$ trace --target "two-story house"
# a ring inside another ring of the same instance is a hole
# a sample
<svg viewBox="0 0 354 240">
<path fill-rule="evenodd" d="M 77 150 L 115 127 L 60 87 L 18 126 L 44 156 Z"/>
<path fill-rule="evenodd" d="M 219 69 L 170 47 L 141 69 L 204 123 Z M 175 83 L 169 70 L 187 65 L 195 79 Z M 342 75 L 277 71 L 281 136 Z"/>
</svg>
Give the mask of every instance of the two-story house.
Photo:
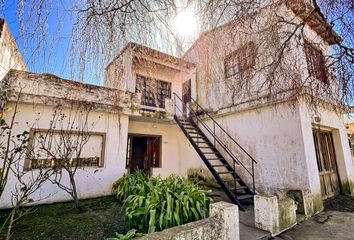
<svg viewBox="0 0 354 240">
<path fill-rule="evenodd" d="M 25 130 L 31 131 L 34 143 L 41 132 L 49 127 L 54 106 L 61 105 L 68 114 L 80 104 L 89 103 L 91 110 L 87 121 L 96 123 L 89 131 L 91 136 L 83 157 L 97 160 L 87 165 L 83 160 L 77 175 L 78 189 L 81 199 L 111 194 L 111 184 L 125 173 L 140 169 L 150 174 L 165 177 L 171 174 L 187 175 L 188 169 L 199 169 L 210 172 L 227 194 L 231 201 L 238 204 L 246 199 L 252 199 L 254 194 L 275 195 L 284 191 L 300 191 L 301 198 L 296 198 L 303 214 L 310 216 L 323 208 L 323 200 L 340 193 L 354 195 L 354 174 L 345 127 L 340 116 L 323 103 L 315 112 L 308 108 L 306 93 L 296 91 L 294 83 L 305 85 L 305 89 L 316 87 L 329 89 L 338 95 L 335 82 L 330 82 L 325 67 L 325 55 L 331 54 L 331 46 L 339 37 L 332 31 L 328 32 L 326 22 L 308 5 L 290 5 L 280 2 L 279 4 L 268 6 L 256 13 L 231 22 L 202 34 L 185 54 L 179 58 L 133 43 L 128 44 L 107 67 L 105 73 L 105 87 L 100 87 L 61 79 L 52 75 L 28 73 L 23 71 L 11 70 L 5 79 L 15 88 L 14 92 L 21 93 L 16 118 L 18 122 L 12 134 L 18 134 Z M 303 34 L 286 42 L 282 33 L 289 31 L 288 26 L 280 24 L 269 30 L 272 34 L 265 34 L 264 27 L 273 26 L 272 22 L 279 14 L 288 21 L 303 24 Z M 34 199 L 47 195 L 41 202 L 52 202 L 68 200 L 69 196 L 57 187 L 48 182 Z M 11 207 L 11 188 L 17 181 L 10 175 L 10 180 L 1 201 L 1 207 Z M 287 44 L 280 72 L 273 63 L 278 59 L 276 54 L 283 44 Z M 23 159 L 26 170 L 35 172 L 39 162 L 34 159 Z M 16 99 L 13 95 L 7 105 L 13 110 Z M 51 159 L 44 156 L 41 162 L 49 167 Z M 317 80 L 306 85 L 309 78 Z M 270 81 L 276 88 L 269 88 Z M 269 81 L 270 72 L 273 78 Z"/>
</svg>

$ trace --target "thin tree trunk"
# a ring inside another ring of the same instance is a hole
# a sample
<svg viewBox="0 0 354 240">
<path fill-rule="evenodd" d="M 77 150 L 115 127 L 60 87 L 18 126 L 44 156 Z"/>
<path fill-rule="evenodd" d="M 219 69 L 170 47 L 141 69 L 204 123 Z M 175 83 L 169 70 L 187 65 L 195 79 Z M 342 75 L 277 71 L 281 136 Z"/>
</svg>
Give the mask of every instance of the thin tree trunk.
<svg viewBox="0 0 354 240">
<path fill-rule="evenodd" d="M 12 210 L 11 215 L 9 220 L 9 224 L 7 229 L 6 240 L 10 240 L 11 238 L 11 232 L 13 224 L 15 213 L 16 215 L 17 207 L 16 207 Z"/>
<path fill-rule="evenodd" d="M 80 204 L 77 192 L 76 181 L 75 183 L 74 175 L 73 175 L 69 173 L 71 185 L 72 185 L 72 195 L 74 202 L 75 206 L 80 213 L 83 212 L 83 209 Z"/>
</svg>

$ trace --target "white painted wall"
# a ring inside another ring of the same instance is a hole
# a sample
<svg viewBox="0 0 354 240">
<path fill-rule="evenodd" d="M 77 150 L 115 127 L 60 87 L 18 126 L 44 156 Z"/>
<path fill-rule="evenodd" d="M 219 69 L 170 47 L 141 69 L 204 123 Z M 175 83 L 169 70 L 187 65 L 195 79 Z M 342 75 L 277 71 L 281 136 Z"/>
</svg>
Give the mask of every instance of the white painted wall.
<svg viewBox="0 0 354 240">
<path fill-rule="evenodd" d="M 305 153 L 301 124 L 298 107 L 284 103 L 276 106 L 267 106 L 247 111 L 221 116 L 215 116 L 220 125 L 237 141 L 241 144 L 258 163 L 255 166 L 255 182 L 257 192 L 268 194 L 274 194 L 279 189 L 285 188 L 310 190 L 308 174 L 306 170 Z M 225 142 L 248 168 L 251 169 L 251 161 L 245 155 L 239 154 L 240 150 L 230 141 L 218 133 Z M 238 174 L 251 186 L 251 181 L 250 177 L 245 170 L 239 167 Z"/>
<path fill-rule="evenodd" d="M 77 171 L 76 176 L 76 180 L 78 187 L 79 198 L 90 198 L 107 195 L 111 194 L 112 183 L 125 173 L 126 150 L 128 126 L 128 116 L 121 115 L 99 112 L 92 111 L 89 116 L 89 123 L 95 123 L 94 128 L 89 129 L 92 131 L 106 133 L 106 140 L 104 166 L 102 168 L 90 167 L 86 167 Z M 16 117 L 16 125 L 13 132 L 14 136 L 28 129 L 26 122 L 30 125 L 34 123 L 36 128 L 48 129 L 49 123 L 54 109 L 50 106 L 26 104 L 20 104 L 18 110 Z M 48 203 L 71 200 L 68 194 L 49 182 L 46 182 L 37 193 L 31 197 L 36 200 L 44 198 L 40 203 Z M 13 176 L 9 176 L 9 180 L 0 202 L 0 208 L 7 208 L 11 207 L 11 192 L 16 182 Z M 64 183 L 68 183 L 68 179 L 66 175 L 63 179 Z M 14 105 L 11 103 L 8 108 L 13 109 Z M 7 115 L 6 120 L 8 121 L 11 115 Z M 32 172 L 36 175 L 36 169 Z M 40 112 L 39 116 L 36 114 Z"/>
<path fill-rule="evenodd" d="M 205 167 L 205 165 L 199 157 L 194 149 L 177 124 L 173 123 L 141 122 L 143 121 L 129 121 L 129 128 L 128 132 L 131 134 L 143 134 L 158 135 L 162 136 L 162 147 L 161 145 L 162 157 L 161 168 L 153 168 L 153 175 L 159 175 L 163 178 L 165 178 L 172 174 L 176 174 L 184 176 L 187 176 L 187 170 L 190 168 L 198 168 Z"/>
<path fill-rule="evenodd" d="M 23 61 L 21 54 L 13 37 L 10 31 L 6 22 L 4 22 L 3 27 L 0 23 L 0 28 L 2 27 L 2 30 L 0 29 L 0 81 L 2 80 L 10 69 L 26 70 L 26 66 Z"/>
<path fill-rule="evenodd" d="M 320 189 L 320 181 L 318 171 L 314 142 L 312 132 L 312 128 L 321 128 L 332 131 L 335 151 L 338 170 L 339 180 L 342 186 L 342 191 L 345 190 L 344 194 L 349 194 L 354 195 L 354 168 L 353 168 L 348 139 L 343 117 L 338 112 L 338 114 L 329 109 L 321 108 L 316 113 L 307 108 L 307 106 L 303 101 L 300 105 L 301 126 L 304 137 L 304 143 L 306 154 L 306 161 L 311 173 L 310 180 L 311 190 Z M 349 189 L 343 189 L 343 184 L 349 184 Z M 315 122 L 315 117 L 320 117 L 321 121 L 319 122 Z"/>
<path fill-rule="evenodd" d="M 281 16 L 288 21 L 298 23 L 300 21 L 291 10 L 286 7 L 284 3 L 260 10 L 257 14 L 247 17 L 238 19 L 223 26 L 212 30 L 201 37 L 184 55 L 183 59 L 196 64 L 197 74 L 196 84 L 198 101 L 204 108 L 216 111 L 220 111 L 220 109 L 227 109 L 232 112 L 231 107 L 248 103 L 257 104 L 257 100 L 263 97 L 269 102 L 273 101 L 275 94 L 293 88 L 297 84 L 307 86 L 325 95 L 331 93 L 323 85 L 320 81 L 309 81 L 308 75 L 306 58 L 302 39 L 298 40 L 297 37 L 293 37 L 289 42 L 285 44 L 285 42 L 291 32 L 294 31 L 294 26 L 290 24 L 278 24 L 274 27 L 274 23 L 280 21 L 279 16 Z M 255 48 L 257 53 L 255 65 L 246 73 L 249 75 L 242 78 L 238 75 L 225 79 L 224 62 L 226 58 L 231 53 L 251 41 L 255 43 Z M 307 40 L 314 43 L 327 56 L 331 55 L 331 47 L 306 24 L 303 32 Z M 277 61 L 277 53 L 283 44 L 287 45 L 282 56 L 282 62 L 278 68 L 269 67 L 270 64 Z M 270 93 L 268 87 L 269 83 L 268 76 L 273 76 L 273 86 L 271 87 L 273 98 L 266 98 Z M 337 82 L 332 82 L 331 87 L 334 94 L 337 87 Z M 298 31 L 295 35 L 299 35 Z"/>
</svg>

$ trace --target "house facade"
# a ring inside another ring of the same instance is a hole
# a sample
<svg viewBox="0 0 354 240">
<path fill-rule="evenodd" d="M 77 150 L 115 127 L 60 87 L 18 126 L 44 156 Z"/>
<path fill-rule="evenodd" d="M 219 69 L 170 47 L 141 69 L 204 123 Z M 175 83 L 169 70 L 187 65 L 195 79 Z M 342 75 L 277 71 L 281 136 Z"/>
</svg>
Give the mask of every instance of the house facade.
<svg viewBox="0 0 354 240">
<path fill-rule="evenodd" d="M 308 108 L 308 98 L 304 95 L 299 96 L 293 88 L 294 82 L 306 85 L 309 77 L 317 80 L 308 85 L 307 90 L 316 87 L 329 89 L 335 93 L 337 85 L 327 79 L 322 66 L 323 56 L 331 54 L 331 46 L 338 39 L 334 32 L 322 31 L 326 23 L 315 15 L 304 20 L 303 16 L 310 10 L 307 5 L 303 7 L 282 3 L 267 7 L 252 15 L 231 22 L 203 34 L 183 56 L 179 58 L 133 43 L 127 45 L 105 70 L 105 83 L 102 87 L 65 80 L 52 75 L 31 73 L 19 70 L 11 70 L 2 81 L 8 82 L 14 95 L 7 102 L 9 113 L 5 116 L 8 122 L 11 118 L 11 112 L 18 99 L 17 123 L 13 131 L 14 136 L 26 130 L 31 133 L 33 147 L 43 132 L 49 131 L 53 118 L 53 112 L 59 105 L 65 116 L 73 116 L 82 105 L 89 109 L 87 131 L 90 137 L 80 158 L 80 165 L 76 176 L 80 198 L 89 198 L 111 194 L 111 184 L 125 173 L 141 170 L 151 175 L 166 177 L 172 174 L 185 175 L 192 170 L 209 173 L 215 178 L 234 203 L 239 203 L 241 194 L 245 198 L 251 198 L 254 194 L 271 196 L 298 191 L 297 199 L 302 214 L 310 216 L 323 209 L 323 200 L 340 193 L 354 195 L 354 172 L 344 123 L 340 116 L 324 103 L 314 111 Z M 269 29 L 274 35 L 261 33 L 275 18 L 275 11 L 289 21 L 305 21 L 303 29 L 306 37 L 301 39 L 302 46 L 293 40 L 287 42 L 288 46 L 283 56 L 282 71 L 270 67 L 277 59 L 275 53 L 285 43 L 281 34 L 286 26 L 279 25 L 276 29 Z M 47 203 L 70 200 L 70 196 L 48 181 L 32 198 Z M 25 171 L 36 174 L 37 168 L 54 166 L 52 159 L 34 148 L 27 151 L 38 151 L 34 157 L 21 159 Z M 11 176 L 0 203 L 1 208 L 11 207 L 11 190 L 16 184 L 16 178 Z M 275 93 L 269 95 L 269 73 L 274 73 L 272 83 L 277 87 Z M 66 127 L 62 132 L 75 135 L 75 130 Z M 66 117 L 61 126 L 70 125 L 72 118 Z M 64 175 L 62 182 L 69 184 L 68 178 Z M 230 190 L 229 179 L 233 183 Z"/>
</svg>

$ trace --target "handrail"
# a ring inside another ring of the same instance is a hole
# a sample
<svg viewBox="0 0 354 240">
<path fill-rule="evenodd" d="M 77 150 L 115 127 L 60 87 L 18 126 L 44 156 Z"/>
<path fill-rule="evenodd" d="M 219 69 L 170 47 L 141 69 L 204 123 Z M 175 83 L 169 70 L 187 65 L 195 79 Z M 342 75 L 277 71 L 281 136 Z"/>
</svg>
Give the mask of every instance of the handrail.
<svg viewBox="0 0 354 240">
<path fill-rule="evenodd" d="M 174 105 L 175 109 L 177 108 L 179 112 L 183 114 L 183 111 L 177 106 L 176 101 L 176 96 L 182 104 L 182 106 L 186 107 L 192 115 L 197 118 L 197 126 L 199 121 L 202 125 L 213 138 L 214 142 L 214 145 L 216 145 L 216 142 L 222 147 L 231 158 L 233 160 L 234 164 L 234 171 L 236 170 L 235 165 L 235 164 L 240 165 L 251 175 L 253 182 L 253 192 L 255 192 L 254 173 L 254 163 L 258 164 L 257 163 L 251 155 L 234 139 L 233 139 L 229 133 L 227 133 L 225 129 L 221 127 L 221 125 L 206 111 L 192 98 L 190 98 L 193 103 L 195 103 L 197 107 L 197 111 L 199 107 L 202 112 L 202 114 L 204 114 L 208 116 L 212 121 L 213 125 L 213 131 L 203 120 L 199 115 L 198 117 L 198 112 L 196 112 L 189 106 L 187 106 L 179 96 L 175 93 L 173 93 L 174 95 L 174 100 L 175 98 Z M 250 158 L 252 162 L 251 167 L 252 167 L 251 171 L 244 165 L 242 161 L 240 161 L 224 143 L 216 134 L 215 129 L 215 125 L 219 127 L 225 135 L 229 137 L 242 151 L 245 154 Z M 176 116 L 176 112 L 175 110 L 175 114 Z"/>
<path fill-rule="evenodd" d="M 233 161 L 235 161 L 237 165 L 241 164 L 249 173 L 249 174 L 253 174 L 247 169 L 246 169 L 242 162 L 235 156 L 234 155 L 225 145 L 219 138 L 219 137 L 214 134 L 206 123 L 198 116 L 190 108 L 186 106 L 193 114 L 202 124 L 205 128 L 215 139 L 223 148 L 230 156 L 231 157 Z M 175 106 L 180 112 L 181 110 L 178 106 Z M 178 96 L 177 97 L 181 100 Z"/>
<path fill-rule="evenodd" d="M 223 128 L 222 127 L 209 113 L 205 110 L 191 97 L 191 99 L 197 106 L 198 104 L 198 108 L 200 108 L 203 112 L 204 113 L 222 130 L 239 148 L 240 146 L 240 148 L 253 162 L 257 164 L 257 162 L 236 140 Z"/>
</svg>

